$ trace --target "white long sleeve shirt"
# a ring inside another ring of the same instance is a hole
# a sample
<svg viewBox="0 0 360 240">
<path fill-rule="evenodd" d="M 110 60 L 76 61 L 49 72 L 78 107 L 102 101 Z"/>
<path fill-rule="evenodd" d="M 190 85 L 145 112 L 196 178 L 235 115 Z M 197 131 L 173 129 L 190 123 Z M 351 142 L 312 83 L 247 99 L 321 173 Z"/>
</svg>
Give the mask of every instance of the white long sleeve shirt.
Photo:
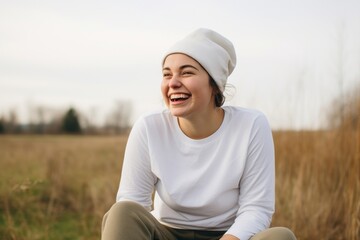
<svg viewBox="0 0 360 240">
<path fill-rule="evenodd" d="M 191 139 L 182 132 L 175 117 L 167 110 L 146 115 L 139 119 L 134 125 L 127 143 L 119 190 L 117 196 L 117 201 L 128 200 L 138 202 L 150 211 L 152 204 L 152 192 L 156 191 L 152 214 L 162 223 L 175 228 L 209 230 L 222 230 L 243 240 L 247 240 L 253 235 L 267 228 L 270 224 L 274 209 L 275 195 L 274 146 L 270 127 L 264 115 L 257 111 L 236 107 L 224 106 L 225 114 L 224 119 L 219 129 L 209 137 L 198 140 Z"/>
</svg>

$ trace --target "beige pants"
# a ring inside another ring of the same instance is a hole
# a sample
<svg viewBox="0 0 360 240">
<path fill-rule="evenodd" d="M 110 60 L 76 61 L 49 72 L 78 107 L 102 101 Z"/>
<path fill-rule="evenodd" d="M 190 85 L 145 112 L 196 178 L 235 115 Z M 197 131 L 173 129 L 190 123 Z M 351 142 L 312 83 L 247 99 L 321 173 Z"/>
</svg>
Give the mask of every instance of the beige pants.
<svg viewBox="0 0 360 240">
<path fill-rule="evenodd" d="M 186 230 L 175 229 L 167 227 L 158 222 L 152 215 L 141 206 L 133 202 L 125 202 L 115 203 L 111 208 L 104 216 L 102 226 L 102 233 L 101 240 L 186 240 L 190 239 L 195 240 L 219 240 L 225 232 L 223 231 L 208 231 Z M 292 232 L 288 229 L 283 227 L 277 227 L 268 229 L 257 234 L 252 237 L 251 240 L 296 240 L 296 238 Z"/>
</svg>

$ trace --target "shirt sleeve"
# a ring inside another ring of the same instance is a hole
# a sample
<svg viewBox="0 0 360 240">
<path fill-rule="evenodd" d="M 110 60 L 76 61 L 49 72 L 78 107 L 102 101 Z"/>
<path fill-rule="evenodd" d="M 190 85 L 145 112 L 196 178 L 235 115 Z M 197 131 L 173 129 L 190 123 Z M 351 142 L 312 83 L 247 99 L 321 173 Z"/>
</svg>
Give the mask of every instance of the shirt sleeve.
<svg viewBox="0 0 360 240">
<path fill-rule="evenodd" d="M 146 127 L 144 119 L 139 119 L 134 125 L 129 136 L 126 147 L 119 188 L 117 193 L 116 202 L 121 201 L 128 200 L 136 202 L 145 207 L 149 211 L 151 210 L 152 202 L 152 195 L 154 188 L 154 186 L 157 180 L 156 176 L 152 173 L 148 148 L 148 143 Z"/>
<path fill-rule="evenodd" d="M 254 122 L 250 136 L 248 148 L 247 159 L 244 172 L 240 182 L 239 210 L 238 209 L 235 221 L 226 233 L 237 237 L 241 240 L 247 240 L 255 234 L 269 227 L 275 207 L 275 166 L 274 147 L 272 135 L 270 127 L 265 116 L 261 115 Z"/>
</svg>

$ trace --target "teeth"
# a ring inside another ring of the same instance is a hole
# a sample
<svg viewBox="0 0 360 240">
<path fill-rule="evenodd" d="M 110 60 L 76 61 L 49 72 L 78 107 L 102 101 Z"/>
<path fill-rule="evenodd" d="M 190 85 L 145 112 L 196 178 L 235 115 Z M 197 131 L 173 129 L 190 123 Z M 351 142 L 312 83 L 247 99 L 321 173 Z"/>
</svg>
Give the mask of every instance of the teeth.
<svg viewBox="0 0 360 240">
<path fill-rule="evenodd" d="M 172 94 L 170 97 L 171 100 L 178 99 L 185 99 L 189 97 L 187 94 Z"/>
</svg>

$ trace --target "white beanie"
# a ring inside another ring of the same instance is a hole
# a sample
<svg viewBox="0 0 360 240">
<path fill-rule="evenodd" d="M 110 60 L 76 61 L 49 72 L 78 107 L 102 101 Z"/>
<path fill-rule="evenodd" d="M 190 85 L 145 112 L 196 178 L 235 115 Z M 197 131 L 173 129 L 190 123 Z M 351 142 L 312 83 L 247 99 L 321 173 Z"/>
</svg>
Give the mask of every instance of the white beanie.
<svg viewBox="0 0 360 240">
<path fill-rule="evenodd" d="M 196 60 L 208 73 L 215 81 L 222 92 L 224 91 L 228 76 L 231 74 L 235 67 L 236 63 L 236 53 L 233 44 L 227 39 L 218 33 L 209 29 L 200 28 L 191 33 L 171 47 L 166 53 L 162 62 L 164 64 L 166 57 L 171 54 L 178 53 L 182 53 L 187 55 Z"/>
</svg>

